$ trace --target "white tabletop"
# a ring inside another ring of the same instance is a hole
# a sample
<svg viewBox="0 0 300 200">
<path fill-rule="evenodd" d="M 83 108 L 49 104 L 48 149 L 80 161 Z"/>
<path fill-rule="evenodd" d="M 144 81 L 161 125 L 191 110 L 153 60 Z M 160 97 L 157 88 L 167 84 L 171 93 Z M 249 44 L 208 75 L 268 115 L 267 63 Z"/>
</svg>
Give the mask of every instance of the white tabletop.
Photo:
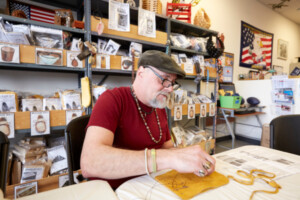
<svg viewBox="0 0 300 200">
<path fill-rule="evenodd" d="M 94 181 L 90 181 L 82 183 L 55 189 L 44 192 L 39 193 L 32 195 L 26 197 L 18 198 L 18 200 L 118 200 L 117 196 L 116 195 L 110 186 L 106 181 L 96 180 L 92 180 Z"/>
<path fill-rule="evenodd" d="M 216 167 L 216 171 L 225 175 L 233 175 L 238 178 L 241 178 L 235 173 L 239 169 L 251 168 L 262 169 L 269 172 L 273 172 L 278 176 L 275 180 L 282 187 L 277 194 L 257 193 L 254 196 L 253 200 L 261 199 L 262 200 L 270 199 L 283 200 L 300 200 L 300 156 L 259 146 L 254 146 L 250 145 L 234 149 L 214 155 L 217 162 Z M 176 200 L 180 198 L 164 186 L 157 182 L 152 178 L 147 175 L 132 179 L 122 184 L 116 191 L 117 196 L 121 200 Z M 274 191 L 274 189 L 261 180 L 257 179 L 253 185 L 243 185 L 231 179 L 227 185 L 211 190 L 207 191 L 192 198 L 192 200 L 204 199 L 207 200 L 216 200 L 220 199 L 225 200 L 248 200 L 252 192 L 252 191 L 261 189 Z M 243 165 L 238 167 L 231 163 L 237 163 L 231 158 L 235 156 L 245 155 L 246 162 Z M 290 165 L 279 163 L 277 158 L 283 158 L 284 160 L 293 161 Z"/>
</svg>

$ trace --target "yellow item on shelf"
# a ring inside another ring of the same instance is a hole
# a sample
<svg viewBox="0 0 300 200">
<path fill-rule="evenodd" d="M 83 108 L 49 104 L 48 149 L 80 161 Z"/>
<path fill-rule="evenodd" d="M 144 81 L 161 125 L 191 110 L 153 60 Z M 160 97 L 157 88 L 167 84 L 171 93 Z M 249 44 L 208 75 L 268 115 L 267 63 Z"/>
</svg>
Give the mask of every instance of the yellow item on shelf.
<svg viewBox="0 0 300 200">
<path fill-rule="evenodd" d="M 225 176 L 215 171 L 211 174 L 207 176 L 203 177 L 200 177 L 192 173 L 180 173 L 174 170 L 172 170 L 166 173 L 155 177 L 156 180 L 160 183 L 168 188 L 182 199 L 189 199 L 195 196 L 196 195 L 206 191 L 210 189 L 216 188 L 224 185 L 228 183 L 229 179 Z"/>
<path fill-rule="evenodd" d="M 90 106 L 91 102 L 91 98 L 90 85 L 89 79 L 88 77 L 85 77 L 81 78 L 81 88 L 82 96 L 81 94 L 82 102 L 82 106 L 86 107 Z"/>
<path fill-rule="evenodd" d="M 224 89 L 219 89 L 221 90 L 218 90 L 220 96 L 225 96 L 225 92 Z"/>
</svg>

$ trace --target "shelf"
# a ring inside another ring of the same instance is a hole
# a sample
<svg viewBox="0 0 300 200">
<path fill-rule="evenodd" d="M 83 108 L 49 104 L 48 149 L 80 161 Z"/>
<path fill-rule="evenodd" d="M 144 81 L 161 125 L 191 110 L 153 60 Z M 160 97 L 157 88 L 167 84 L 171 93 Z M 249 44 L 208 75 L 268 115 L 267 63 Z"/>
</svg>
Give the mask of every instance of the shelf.
<svg viewBox="0 0 300 200">
<path fill-rule="evenodd" d="M 14 63 L 1 63 L 0 61 L 0 69 L 3 70 L 17 70 L 32 71 L 36 71 L 51 72 L 55 72 L 74 73 L 84 73 L 86 69 L 82 68 L 74 68 L 63 66 L 58 66 L 40 65 L 28 63 L 22 63 L 18 64 Z"/>
<path fill-rule="evenodd" d="M 145 49 L 145 45 L 152 47 L 153 50 L 153 47 L 157 47 L 165 50 L 166 46 L 166 44 L 155 43 L 143 40 L 142 40 L 131 38 L 124 37 L 120 35 L 115 35 L 104 33 L 100 35 L 99 35 L 95 32 L 91 32 L 92 36 L 101 37 L 103 37 L 109 39 L 118 40 L 118 43 L 121 43 L 121 47 L 122 47 L 122 43 L 128 43 L 128 47 L 131 42 L 135 42 L 138 43 L 143 44 L 143 50 Z"/>
<path fill-rule="evenodd" d="M 218 35 L 218 32 L 211 30 L 199 27 L 200 26 L 195 26 L 195 25 L 184 22 L 174 19 L 170 19 L 171 27 L 170 31 L 172 32 L 170 33 L 176 32 L 174 33 L 179 33 L 190 36 L 201 37 L 207 37 L 211 35 L 216 36 Z"/>
<path fill-rule="evenodd" d="M 92 70 L 92 74 L 99 75 L 108 75 L 123 76 L 131 76 L 131 73 L 133 72 L 129 71 L 121 70 L 105 69 L 99 69 L 93 68 Z"/>
<path fill-rule="evenodd" d="M 4 20 L 7 20 L 11 22 L 15 22 L 25 24 L 27 24 L 41 26 L 48 28 L 56 29 L 70 32 L 74 33 L 83 34 L 87 32 L 87 31 L 81 29 L 77 29 L 69 27 L 68 27 L 57 25 L 45 23 L 31 20 L 20 18 L 7 15 L 1 15 L 1 18 L 2 16 Z"/>
<path fill-rule="evenodd" d="M 31 127 L 30 120 L 30 113 L 32 113 L 28 111 L 26 112 L 15 112 L 15 130 L 31 129 L 29 128 Z M 50 111 L 50 127 L 56 127 L 65 126 L 66 124 L 66 111 L 64 110 L 53 110 L 55 111 Z"/>
<path fill-rule="evenodd" d="M 112 35 L 116 35 L 115 39 L 117 39 L 129 41 L 135 40 L 143 43 L 144 44 L 148 44 L 152 46 L 157 45 L 166 45 L 167 41 L 167 33 L 165 32 L 160 31 L 156 31 L 156 38 L 152 38 L 144 36 L 138 35 L 138 26 L 136 25 L 130 24 L 130 32 L 125 32 L 108 29 L 108 19 L 102 18 L 101 20 L 105 27 L 102 35 L 106 35 L 108 37 L 112 37 Z M 97 30 L 96 29 L 98 24 L 100 20 L 95 18 L 94 16 L 91 16 L 91 30 L 93 33 L 93 35 L 98 35 L 96 34 Z"/>
</svg>

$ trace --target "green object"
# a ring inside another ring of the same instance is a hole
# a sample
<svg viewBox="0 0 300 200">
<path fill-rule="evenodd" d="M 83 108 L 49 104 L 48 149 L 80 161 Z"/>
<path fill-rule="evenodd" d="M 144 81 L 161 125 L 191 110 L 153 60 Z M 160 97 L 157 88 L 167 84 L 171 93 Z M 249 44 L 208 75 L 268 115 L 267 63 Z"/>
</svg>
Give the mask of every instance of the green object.
<svg viewBox="0 0 300 200">
<path fill-rule="evenodd" d="M 221 107 L 226 108 L 232 108 L 236 109 L 240 108 L 241 101 L 242 97 L 240 96 L 219 96 L 220 98 L 220 103 Z"/>
</svg>

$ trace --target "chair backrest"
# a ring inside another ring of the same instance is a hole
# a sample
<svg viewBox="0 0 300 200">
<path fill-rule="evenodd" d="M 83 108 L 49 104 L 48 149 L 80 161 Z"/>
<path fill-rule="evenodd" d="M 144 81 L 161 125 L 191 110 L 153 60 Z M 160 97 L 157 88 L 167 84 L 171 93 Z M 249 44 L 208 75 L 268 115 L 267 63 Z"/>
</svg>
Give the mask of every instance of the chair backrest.
<svg viewBox="0 0 300 200">
<path fill-rule="evenodd" d="M 81 169 L 80 168 L 80 158 L 83 144 L 85 136 L 85 130 L 89 120 L 90 116 L 91 115 L 86 115 L 74 119 L 68 124 L 65 130 L 65 136 L 67 151 L 68 166 L 69 182 L 70 184 L 74 184 L 73 171 Z"/>
<path fill-rule="evenodd" d="M 10 143 L 7 137 L 4 133 L 0 131 L 0 156 L 1 154 L 0 161 L 0 188 L 3 192 L 5 196 L 5 192 L 7 177 L 7 173 L 8 159 L 9 147 L 9 143 Z"/>
<path fill-rule="evenodd" d="M 291 153 L 295 154 L 300 155 L 300 115 L 285 115 L 276 118 L 271 121 L 270 126 L 270 146 L 271 148 Z"/>
</svg>

